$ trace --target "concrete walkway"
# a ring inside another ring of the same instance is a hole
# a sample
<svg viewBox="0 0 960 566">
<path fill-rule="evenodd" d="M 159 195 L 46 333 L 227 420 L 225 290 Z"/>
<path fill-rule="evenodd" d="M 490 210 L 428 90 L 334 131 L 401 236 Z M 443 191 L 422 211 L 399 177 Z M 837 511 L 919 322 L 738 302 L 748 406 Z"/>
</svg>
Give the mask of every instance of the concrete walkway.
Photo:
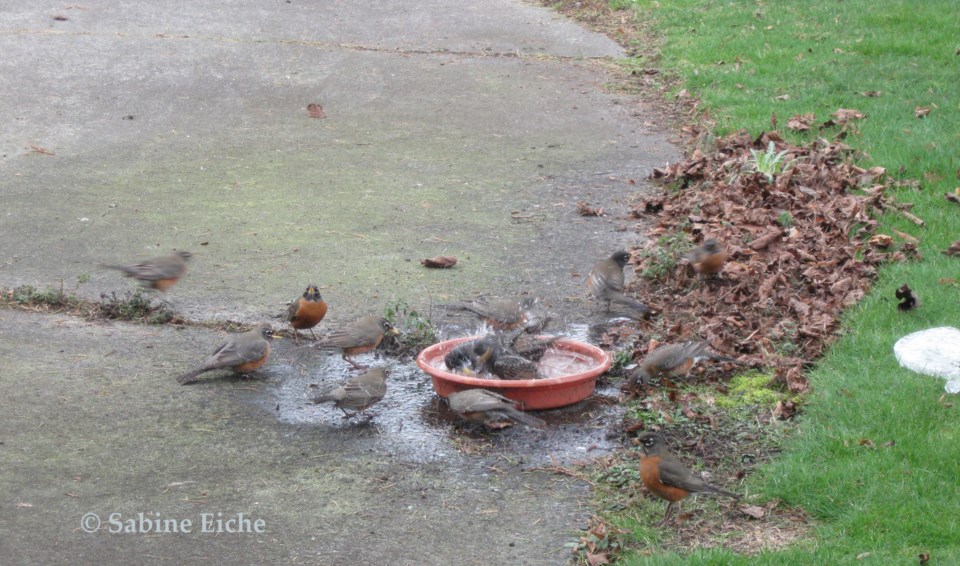
<svg viewBox="0 0 960 566">
<path fill-rule="evenodd" d="M 97 264 L 133 261 L 183 248 L 196 253 L 189 274 L 166 298 L 190 320 L 272 321 L 307 283 L 316 283 L 332 306 L 325 327 L 348 321 L 402 298 L 418 308 L 484 293 L 538 292 L 570 321 L 582 310 L 582 280 L 593 261 L 638 236 L 620 229 L 630 196 L 650 170 L 676 155 L 662 133 L 646 131 L 638 101 L 604 91 L 606 62 L 620 55 L 618 46 L 547 10 L 521 2 L 238 2 L 10 2 L 0 12 L 0 286 L 64 286 L 89 299 L 131 284 Z M 478 454 L 464 448 L 445 420 L 421 427 L 442 412 L 422 373 L 403 371 L 394 390 L 404 418 L 345 425 L 331 412 L 306 407 L 297 419 L 280 408 L 341 377 L 339 362 L 281 340 L 260 380 L 215 379 L 182 388 L 172 378 L 205 357 L 225 336 L 213 330 L 84 322 L 70 317 L 0 310 L 0 555 L 5 563 L 68 563 L 559 564 L 587 514 L 584 485 L 530 467 L 547 462 L 556 445 L 522 430 L 508 430 Z M 122 522 L 144 516 L 192 522 L 191 533 L 159 533 L 136 523 L 133 533 L 112 533 L 111 512 Z M 203 519 L 262 518 L 265 532 L 201 532 Z M 453 270 L 424 270 L 418 259 L 442 254 L 461 259 Z M 582 219 L 575 210 L 579 199 L 607 209 L 609 216 Z M 86 512 L 100 516 L 100 530 L 84 533 Z M 321 104 L 326 118 L 309 118 L 309 103 Z"/>
</svg>

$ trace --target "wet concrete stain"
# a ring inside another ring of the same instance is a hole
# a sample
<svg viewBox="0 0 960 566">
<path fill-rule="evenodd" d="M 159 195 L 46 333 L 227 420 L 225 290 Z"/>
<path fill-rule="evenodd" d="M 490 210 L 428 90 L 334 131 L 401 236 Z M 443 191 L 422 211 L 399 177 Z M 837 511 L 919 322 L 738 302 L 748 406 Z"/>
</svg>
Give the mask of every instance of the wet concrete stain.
<svg viewBox="0 0 960 566">
<path fill-rule="evenodd" d="M 485 443 L 492 447 L 491 453 L 511 453 L 521 456 L 526 465 L 534 467 L 552 464 L 566 465 L 608 453 L 619 445 L 606 437 L 609 424 L 622 417 L 622 408 L 617 404 L 618 388 L 601 383 L 591 396 L 579 403 L 552 410 L 535 412 L 548 423 L 546 429 L 541 431 L 515 425 L 499 431 L 488 431 L 464 425 L 433 390 L 431 379 L 413 360 L 402 362 L 369 354 L 355 358 L 359 363 L 372 366 L 391 365 L 387 393 L 383 400 L 362 414 L 345 419 L 343 412 L 329 403 L 316 405 L 311 402 L 312 397 L 363 371 L 353 369 L 336 354 L 320 351 L 308 343 L 297 346 L 291 343 L 276 345 L 278 361 L 269 366 L 268 379 L 252 401 L 284 423 L 296 426 L 302 434 L 332 435 L 353 443 L 357 452 L 372 452 L 412 463 L 444 463 L 459 458 L 464 442 Z M 587 325 L 575 324 L 556 334 L 581 340 L 588 331 Z M 441 334 L 446 339 L 458 335 L 475 335 L 481 329 L 444 328 Z M 474 455 L 483 460 L 483 451 Z"/>
</svg>

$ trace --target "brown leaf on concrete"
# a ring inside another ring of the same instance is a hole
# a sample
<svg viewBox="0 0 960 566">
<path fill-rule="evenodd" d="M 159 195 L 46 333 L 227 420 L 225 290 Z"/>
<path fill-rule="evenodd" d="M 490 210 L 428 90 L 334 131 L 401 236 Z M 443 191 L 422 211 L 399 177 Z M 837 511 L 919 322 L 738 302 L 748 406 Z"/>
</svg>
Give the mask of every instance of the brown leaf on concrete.
<svg viewBox="0 0 960 566">
<path fill-rule="evenodd" d="M 311 118 L 321 119 L 326 117 L 321 105 L 317 103 L 309 103 L 307 106 L 308 116 Z"/>
<path fill-rule="evenodd" d="M 584 201 L 577 202 L 577 210 L 580 216 L 584 216 L 588 217 L 591 216 L 598 217 L 604 215 L 604 211 L 602 207 L 592 207 Z"/>
</svg>

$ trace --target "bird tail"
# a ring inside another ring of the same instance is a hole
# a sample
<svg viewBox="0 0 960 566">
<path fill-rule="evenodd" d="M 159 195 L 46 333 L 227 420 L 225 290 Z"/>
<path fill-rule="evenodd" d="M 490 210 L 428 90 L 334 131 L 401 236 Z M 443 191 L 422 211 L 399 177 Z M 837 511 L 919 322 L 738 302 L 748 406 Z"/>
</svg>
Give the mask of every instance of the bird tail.
<svg viewBox="0 0 960 566">
<path fill-rule="evenodd" d="M 546 425 L 545 421 L 537 417 L 530 415 L 512 407 L 505 407 L 503 410 L 503 414 L 512 420 L 528 427 L 542 429 Z"/>
<path fill-rule="evenodd" d="M 620 293 L 615 293 L 610 298 L 610 302 L 616 304 L 625 306 L 635 311 L 643 316 L 649 315 L 650 309 L 647 305 Z"/>
<path fill-rule="evenodd" d="M 201 367 L 181 375 L 177 378 L 177 382 L 182 385 L 190 383 L 196 380 L 197 377 L 206 371 L 208 371 L 208 368 Z"/>
<path fill-rule="evenodd" d="M 707 493 L 726 496 L 738 500 L 742 497 L 735 493 L 721 489 L 721 488 L 708 484 L 707 485 Z"/>
<path fill-rule="evenodd" d="M 739 364 L 745 363 L 737 359 L 710 352 L 709 356 L 711 360 L 734 363 Z"/>
<path fill-rule="evenodd" d="M 320 394 L 312 399 L 312 404 L 319 404 L 336 400 L 335 396 L 328 394 Z"/>
</svg>

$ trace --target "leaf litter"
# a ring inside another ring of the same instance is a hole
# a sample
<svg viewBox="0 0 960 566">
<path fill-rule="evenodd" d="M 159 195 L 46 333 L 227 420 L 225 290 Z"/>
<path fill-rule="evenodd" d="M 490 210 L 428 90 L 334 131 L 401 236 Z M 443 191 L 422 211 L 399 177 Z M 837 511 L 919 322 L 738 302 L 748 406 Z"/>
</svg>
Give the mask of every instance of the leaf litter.
<svg viewBox="0 0 960 566">
<path fill-rule="evenodd" d="M 655 217 L 648 242 L 635 252 L 637 277 L 629 290 L 669 316 L 664 342 L 705 339 L 716 352 L 734 356 L 751 365 L 770 367 L 793 394 L 810 389 L 804 372 L 835 337 L 842 311 L 858 302 L 873 283 L 880 263 L 918 259 L 917 239 L 905 233 L 898 244 L 891 236 L 876 233 L 876 213 L 897 212 L 920 226 L 923 221 L 909 212 L 910 205 L 896 202 L 891 195 L 893 182 L 882 168 L 863 169 L 855 164 L 856 153 L 841 142 L 819 139 L 801 146 L 787 142 L 776 132 L 766 132 L 755 138 L 744 131 L 720 138 L 711 154 L 696 149 L 688 159 L 653 170 L 652 178 L 674 189 L 651 198 L 664 208 Z M 698 281 L 682 263 L 661 277 L 648 277 L 662 257 L 652 252 L 668 236 L 684 235 L 689 248 L 713 237 L 730 253 L 725 269 L 712 280 Z M 751 169 L 750 160 L 771 142 L 776 153 L 784 152 L 788 164 L 771 179 Z M 849 120 L 863 117 L 859 112 L 841 109 L 833 115 Z M 650 218 L 647 203 L 639 203 L 632 214 L 639 218 Z"/>
</svg>

